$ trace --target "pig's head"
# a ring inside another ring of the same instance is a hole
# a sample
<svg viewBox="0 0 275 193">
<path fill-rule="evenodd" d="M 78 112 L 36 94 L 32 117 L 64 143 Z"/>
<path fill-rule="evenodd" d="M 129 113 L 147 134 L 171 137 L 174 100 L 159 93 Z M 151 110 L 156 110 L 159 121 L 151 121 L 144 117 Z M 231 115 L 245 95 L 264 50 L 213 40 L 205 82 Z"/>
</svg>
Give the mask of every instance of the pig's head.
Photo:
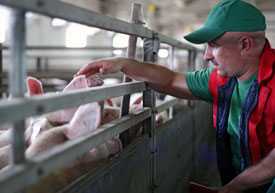
<svg viewBox="0 0 275 193">
<path fill-rule="evenodd" d="M 77 76 L 73 78 L 71 82 L 63 89 L 63 92 L 66 92 L 75 90 L 82 89 L 90 87 L 98 86 L 103 84 L 103 81 L 99 78 L 96 76 L 85 77 L 85 75 L 80 75 L 82 76 Z M 50 122 L 56 124 L 56 125 L 60 125 L 66 123 L 67 123 L 72 120 L 73 117 L 78 109 L 78 107 L 73 107 L 75 108 L 71 108 L 62 110 L 52 113 L 48 114 L 47 117 Z"/>
<path fill-rule="evenodd" d="M 140 111 L 143 107 L 143 100 L 142 96 L 139 96 L 135 98 L 134 99 L 130 106 L 130 113 L 135 113 Z"/>
<path fill-rule="evenodd" d="M 89 87 L 92 87 L 101 86 L 105 83 L 104 82 L 101 78 L 96 75 L 93 75 L 86 78 L 87 79 L 87 83 Z"/>
<path fill-rule="evenodd" d="M 81 75 L 73 78 L 71 82 L 64 88 L 63 92 L 80 89 L 91 87 L 100 86 L 103 84 L 103 80 L 101 79 L 97 76 L 92 76 L 86 77 L 85 75 Z"/>
<path fill-rule="evenodd" d="M 110 122 L 114 120 L 119 118 L 120 114 L 120 108 L 116 107 L 105 107 L 103 110 L 101 124 L 105 124 Z"/>
</svg>

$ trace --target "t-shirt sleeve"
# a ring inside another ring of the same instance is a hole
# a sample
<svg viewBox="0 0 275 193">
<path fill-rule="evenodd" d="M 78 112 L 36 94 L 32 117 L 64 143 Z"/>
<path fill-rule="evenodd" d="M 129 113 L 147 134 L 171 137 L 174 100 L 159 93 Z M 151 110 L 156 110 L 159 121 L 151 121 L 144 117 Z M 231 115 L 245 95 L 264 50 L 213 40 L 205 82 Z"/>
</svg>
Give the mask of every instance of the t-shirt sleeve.
<svg viewBox="0 0 275 193">
<path fill-rule="evenodd" d="M 203 69 L 191 72 L 188 72 L 184 75 L 186 75 L 186 79 L 187 85 L 189 89 L 192 93 L 193 95 L 202 100 L 204 100 L 208 102 L 212 102 L 212 96 L 209 89 L 209 83 L 208 85 L 210 74 L 214 68 L 213 67 L 209 67 Z"/>
</svg>

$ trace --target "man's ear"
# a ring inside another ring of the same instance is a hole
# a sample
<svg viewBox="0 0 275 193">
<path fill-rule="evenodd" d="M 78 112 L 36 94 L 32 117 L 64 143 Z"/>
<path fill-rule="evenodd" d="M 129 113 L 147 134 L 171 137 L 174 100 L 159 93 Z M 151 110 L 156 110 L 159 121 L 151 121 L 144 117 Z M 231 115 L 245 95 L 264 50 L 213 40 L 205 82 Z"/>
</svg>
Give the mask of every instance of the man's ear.
<svg viewBox="0 0 275 193">
<path fill-rule="evenodd" d="M 254 41 L 253 43 L 253 38 L 249 36 L 242 36 L 239 41 L 240 43 L 241 56 L 242 55 L 246 55 L 250 52 L 252 47 L 253 47 Z"/>
</svg>

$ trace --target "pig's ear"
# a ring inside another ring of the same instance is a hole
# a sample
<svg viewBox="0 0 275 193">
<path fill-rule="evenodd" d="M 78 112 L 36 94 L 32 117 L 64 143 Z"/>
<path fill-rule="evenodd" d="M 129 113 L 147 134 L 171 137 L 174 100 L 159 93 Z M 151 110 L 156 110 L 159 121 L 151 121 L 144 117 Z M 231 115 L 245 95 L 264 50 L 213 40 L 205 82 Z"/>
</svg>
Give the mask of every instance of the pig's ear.
<svg viewBox="0 0 275 193">
<path fill-rule="evenodd" d="M 105 101 L 109 106 L 114 107 L 113 101 L 110 99 L 108 99 Z"/>
<path fill-rule="evenodd" d="M 70 90 L 75 90 L 85 88 L 89 87 L 88 86 L 87 80 L 85 76 L 86 75 L 82 75 L 80 76 L 74 77 L 71 81 L 63 90 L 63 92 L 72 91 Z"/>
<path fill-rule="evenodd" d="M 40 81 L 37 79 L 33 77 L 27 77 L 27 85 L 28 95 L 30 96 L 37 95 L 41 95 L 45 92 L 43 92 L 43 87 L 41 81 Z"/>
<path fill-rule="evenodd" d="M 78 108 L 69 124 L 68 128 L 64 131 L 64 133 L 67 137 L 69 139 L 74 139 L 78 137 L 87 135 L 88 134 L 95 130 L 99 127 L 101 120 L 101 110 L 99 104 L 95 102 L 96 103 L 91 103 L 83 105 Z"/>
<path fill-rule="evenodd" d="M 136 105 L 142 104 L 141 103 L 143 98 L 141 97 L 143 96 L 139 97 L 135 100 L 133 104 Z"/>
</svg>

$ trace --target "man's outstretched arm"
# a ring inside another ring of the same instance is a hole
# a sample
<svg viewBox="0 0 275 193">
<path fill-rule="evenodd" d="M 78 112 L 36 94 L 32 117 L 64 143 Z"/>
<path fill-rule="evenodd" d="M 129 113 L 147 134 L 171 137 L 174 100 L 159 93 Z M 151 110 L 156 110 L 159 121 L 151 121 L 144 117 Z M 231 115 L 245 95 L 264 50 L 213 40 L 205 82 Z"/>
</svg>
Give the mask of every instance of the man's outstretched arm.
<svg viewBox="0 0 275 193">
<path fill-rule="evenodd" d="M 178 97 L 192 99 L 196 99 L 192 94 L 188 88 L 185 75 L 183 74 L 172 71 L 162 66 L 154 64 L 148 63 L 144 63 L 133 59 L 123 58 L 111 58 L 109 59 L 98 60 L 88 64 L 83 67 L 78 71 L 77 75 L 83 74 L 87 76 L 97 73 L 103 73 L 103 74 L 119 72 L 120 71 L 131 77 L 136 80 L 148 82 L 147 83 L 154 89 L 158 91 L 162 92 Z"/>
</svg>

